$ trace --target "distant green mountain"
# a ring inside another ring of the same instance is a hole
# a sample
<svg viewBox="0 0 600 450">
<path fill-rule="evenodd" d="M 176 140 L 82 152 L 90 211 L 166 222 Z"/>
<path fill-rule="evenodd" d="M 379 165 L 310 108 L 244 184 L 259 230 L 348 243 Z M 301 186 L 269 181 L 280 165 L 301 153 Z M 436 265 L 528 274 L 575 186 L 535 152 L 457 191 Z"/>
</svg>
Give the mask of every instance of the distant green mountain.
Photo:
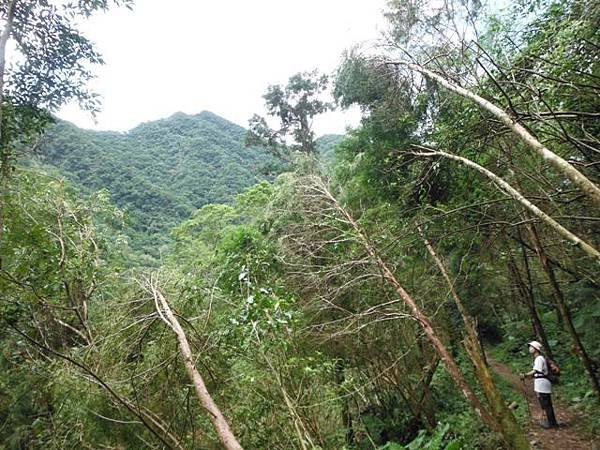
<svg viewBox="0 0 600 450">
<path fill-rule="evenodd" d="M 315 141 L 316 149 L 319 154 L 322 161 L 329 165 L 333 164 L 335 157 L 335 149 L 338 144 L 343 140 L 344 136 L 336 134 L 327 134 L 320 137 Z"/>
<path fill-rule="evenodd" d="M 167 231 L 196 209 L 208 203 L 226 202 L 247 187 L 267 178 L 266 173 L 277 169 L 277 162 L 263 150 L 244 148 L 245 129 L 209 112 L 202 112 L 196 115 L 177 113 L 166 119 L 144 123 L 125 133 L 83 130 L 67 122 L 59 121 L 45 134 L 39 147 L 41 163 L 53 167 L 82 190 L 91 191 L 107 188 L 111 192 L 114 203 L 128 212 L 132 223 L 132 247 L 157 256 L 161 246 L 169 241 Z"/>
</svg>

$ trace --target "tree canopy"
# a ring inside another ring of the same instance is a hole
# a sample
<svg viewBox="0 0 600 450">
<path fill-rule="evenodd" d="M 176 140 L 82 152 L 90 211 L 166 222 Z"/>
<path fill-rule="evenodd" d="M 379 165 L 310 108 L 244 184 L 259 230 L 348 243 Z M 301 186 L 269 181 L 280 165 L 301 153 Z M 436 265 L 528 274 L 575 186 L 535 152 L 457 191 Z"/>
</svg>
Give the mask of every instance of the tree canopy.
<svg viewBox="0 0 600 450">
<path fill-rule="evenodd" d="M 261 146 L 278 156 L 285 156 L 289 150 L 296 151 L 306 154 L 314 154 L 316 150 L 315 145 L 315 137 L 312 127 L 312 121 L 314 117 L 332 109 L 332 104 L 323 100 L 322 95 L 328 84 L 328 76 L 319 74 L 316 70 L 311 72 L 298 73 L 290 77 L 286 86 L 278 85 L 272 85 L 268 87 L 267 92 L 263 97 L 268 115 L 277 119 L 280 128 L 272 129 L 265 118 L 255 114 L 249 121 L 249 131 L 246 138 L 247 145 Z M 288 149 L 286 137 L 291 137 L 293 141 L 292 148 Z"/>
</svg>

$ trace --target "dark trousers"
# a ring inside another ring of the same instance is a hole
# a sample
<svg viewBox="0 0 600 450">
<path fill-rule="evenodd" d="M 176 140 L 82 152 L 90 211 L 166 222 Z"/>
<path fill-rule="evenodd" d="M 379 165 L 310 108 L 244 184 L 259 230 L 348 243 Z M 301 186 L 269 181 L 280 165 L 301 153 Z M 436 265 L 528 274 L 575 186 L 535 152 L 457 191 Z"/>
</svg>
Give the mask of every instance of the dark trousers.
<svg viewBox="0 0 600 450">
<path fill-rule="evenodd" d="M 536 395 L 539 401 L 541 408 L 546 414 L 547 420 L 549 426 L 557 426 L 557 423 L 552 403 L 551 394 L 543 393 L 536 392 Z"/>
</svg>

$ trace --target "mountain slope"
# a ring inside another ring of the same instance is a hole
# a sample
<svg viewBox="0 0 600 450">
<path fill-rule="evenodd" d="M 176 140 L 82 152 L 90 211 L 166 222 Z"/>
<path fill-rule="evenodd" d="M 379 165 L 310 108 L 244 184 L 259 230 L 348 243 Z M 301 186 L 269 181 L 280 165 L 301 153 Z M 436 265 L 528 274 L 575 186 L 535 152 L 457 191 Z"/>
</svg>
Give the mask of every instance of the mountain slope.
<svg viewBox="0 0 600 450">
<path fill-rule="evenodd" d="M 337 134 L 327 134 L 320 137 L 315 141 L 317 152 L 319 153 L 321 160 L 330 166 L 334 164 L 335 158 L 335 149 L 339 143 L 343 140 L 344 136 Z"/>
<path fill-rule="evenodd" d="M 208 203 L 225 202 L 247 187 L 265 178 L 261 169 L 274 164 L 273 158 L 258 149 L 244 148 L 245 129 L 209 112 L 203 112 L 196 115 L 177 113 L 168 118 L 142 124 L 126 133 L 83 130 L 67 122 L 59 122 L 48 131 L 40 144 L 39 150 L 43 164 L 56 168 L 61 174 L 85 191 L 91 191 L 106 188 L 111 192 L 114 203 L 128 212 L 132 220 L 132 245 L 156 256 L 160 245 L 168 241 L 167 231 L 196 209 Z"/>
</svg>

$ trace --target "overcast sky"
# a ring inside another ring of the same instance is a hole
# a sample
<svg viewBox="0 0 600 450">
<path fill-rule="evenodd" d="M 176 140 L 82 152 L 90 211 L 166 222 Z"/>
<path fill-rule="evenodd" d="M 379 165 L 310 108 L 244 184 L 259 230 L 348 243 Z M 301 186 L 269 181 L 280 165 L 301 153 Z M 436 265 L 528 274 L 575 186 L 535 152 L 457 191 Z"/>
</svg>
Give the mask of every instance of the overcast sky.
<svg viewBox="0 0 600 450">
<path fill-rule="evenodd" d="M 263 114 L 263 95 L 270 84 L 285 83 L 291 74 L 316 68 L 325 73 L 333 71 L 339 62 L 343 51 L 357 43 L 370 44 L 376 39 L 384 26 L 382 11 L 386 0 L 136 0 L 133 11 L 116 8 L 106 14 L 100 14 L 82 24 L 81 28 L 103 54 L 106 64 L 93 69 L 98 78 L 92 82 L 93 89 L 102 96 L 103 106 L 96 123 L 73 104 L 60 110 L 59 116 L 85 128 L 126 131 L 141 122 L 159 119 L 180 111 L 191 114 L 208 110 L 245 127 L 253 112 Z M 358 112 L 347 114 L 334 113 L 315 120 L 315 130 L 318 134 L 343 132 L 346 125 L 357 124 Z"/>
</svg>

